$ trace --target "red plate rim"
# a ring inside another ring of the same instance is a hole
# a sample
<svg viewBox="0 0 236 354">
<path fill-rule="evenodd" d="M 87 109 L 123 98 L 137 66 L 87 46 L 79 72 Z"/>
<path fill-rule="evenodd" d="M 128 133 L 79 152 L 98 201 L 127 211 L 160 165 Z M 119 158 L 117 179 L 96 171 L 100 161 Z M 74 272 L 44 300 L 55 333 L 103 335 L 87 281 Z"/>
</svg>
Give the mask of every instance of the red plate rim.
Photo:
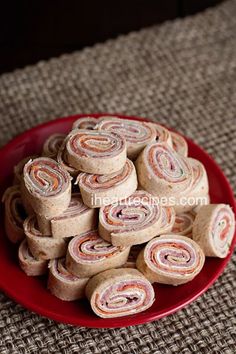
<svg viewBox="0 0 236 354">
<path fill-rule="evenodd" d="M 236 234 L 235 232 L 228 256 L 224 259 L 222 259 L 219 267 L 212 278 L 204 287 L 193 296 L 193 295 L 188 296 L 185 301 L 181 301 L 159 314 L 157 310 L 147 316 L 145 312 L 138 314 L 138 318 L 132 318 L 132 316 L 123 317 L 112 319 L 111 320 L 115 320 L 113 324 L 110 320 L 108 325 L 106 325 L 107 319 L 100 319 L 97 324 L 96 318 L 88 323 L 82 319 L 75 320 L 68 318 L 65 319 L 65 316 L 32 303 L 29 298 L 22 298 L 21 294 L 15 293 L 13 288 L 8 284 L 4 283 L 0 272 L 0 288 L 11 298 L 26 308 L 36 313 L 59 322 L 80 326 L 84 326 L 92 328 L 117 328 L 126 326 L 142 324 L 157 320 L 175 312 L 189 304 L 205 292 L 216 280 L 220 276 L 230 259 L 236 243 Z M 26 137 L 28 137 L 33 133 L 43 128 L 55 125 L 58 122 L 68 122 L 68 120 L 72 122 L 79 118 L 91 116 L 97 118 L 101 116 L 117 116 L 126 119 L 146 121 L 151 121 L 150 119 L 113 113 L 92 113 L 90 114 L 77 114 L 66 117 L 58 118 L 40 124 L 18 135 L 0 149 L 0 156 L 3 154 L 7 154 L 14 146 L 16 144 Z M 224 187 L 227 188 L 227 193 L 230 201 L 230 205 L 236 215 L 236 204 L 233 192 L 229 183 L 226 177 L 218 165 L 209 154 L 190 139 L 179 133 L 181 135 L 191 144 L 205 155 L 215 166 L 219 175 L 224 181 Z M 169 130 L 176 131 L 176 130 L 168 127 Z"/>
</svg>

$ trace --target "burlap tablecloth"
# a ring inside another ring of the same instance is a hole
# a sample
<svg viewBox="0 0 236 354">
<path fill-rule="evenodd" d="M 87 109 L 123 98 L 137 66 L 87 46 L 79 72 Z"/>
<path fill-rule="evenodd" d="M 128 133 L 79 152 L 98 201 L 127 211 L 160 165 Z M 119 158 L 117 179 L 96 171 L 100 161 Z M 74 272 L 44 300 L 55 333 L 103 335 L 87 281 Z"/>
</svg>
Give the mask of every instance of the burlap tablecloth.
<svg viewBox="0 0 236 354">
<path fill-rule="evenodd" d="M 216 160 L 225 172 L 234 188 L 236 187 L 236 20 L 236 1 L 227 1 L 221 5 L 195 16 L 170 22 L 121 37 L 71 55 L 67 55 L 20 70 L 0 76 L 0 141 L 2 145 L 12 137 L 30 127 L 53 118 L 81 112 L 117 112 L 149 117 L 178 129 L 204 147 Z M 143 353 L 236 353 L 236 335 L 236 253 L 222 276 L 204 295 L 181 311 L 158 321 L 149 324 L 119 329 L 88 329 L 59 324 L 30 312 L 15 303 L 2 294 L 0 298 L 0 354 L 29 353 Z"/>
</svg>

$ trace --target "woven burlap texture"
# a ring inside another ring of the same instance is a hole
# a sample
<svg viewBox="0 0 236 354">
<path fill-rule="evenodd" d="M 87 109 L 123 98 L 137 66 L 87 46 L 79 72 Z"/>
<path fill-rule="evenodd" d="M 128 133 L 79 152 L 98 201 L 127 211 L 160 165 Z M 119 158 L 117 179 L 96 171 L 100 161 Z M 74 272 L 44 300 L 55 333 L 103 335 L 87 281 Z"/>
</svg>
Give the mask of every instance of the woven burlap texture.
<svg viewBox="0 0 236 354">
<path fill-rule="evenodd" d="M 148 117 L 164 123 L 181 131 L 205 148 L 216 160 L 225 172 L 234 188 L 236 187 L 236 41 L 236 1 L 227 1 L 220 5 L 195 16 L 170 22 L 121 37 L 82 51 L 7 74 L 0 76 L 0 140 L 1 146 L 15 135 L 41 122 L 58 117 L 77 113 L 100 112 L 117 112 Z M 120 329 L 96 329 L 78 328 L 62 324 L 43 318 L 24 309 L 2 294 L 0 300 L 0 354 L 29 353 L 112 353 L 116 354 L 123 353 L 236 353 L 236 302 L 235 280 L 236 254 L 223 274 L 204 295 L 181 311 L 153 323 Z"/>
</svg>

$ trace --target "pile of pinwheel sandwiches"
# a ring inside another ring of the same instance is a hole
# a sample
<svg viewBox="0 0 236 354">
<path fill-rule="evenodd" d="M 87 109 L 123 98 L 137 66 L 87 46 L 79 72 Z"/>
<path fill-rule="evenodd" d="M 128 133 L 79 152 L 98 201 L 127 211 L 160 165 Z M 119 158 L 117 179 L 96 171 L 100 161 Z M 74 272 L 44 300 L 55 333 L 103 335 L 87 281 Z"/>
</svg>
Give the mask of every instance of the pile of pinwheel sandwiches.
<svg viewBox="0 0 236 354">
<path fill-rule="evenodd" d="M 152 305 L 156 297 L 152 283 L 170 284 L 176 286 L 191 281 L 201 270 L 207 257 L 226 257 L 233 237 L 235 225 L 233 213 L 229 205 L 221 204 L 210 204 L 208 180 L 206 170 L 201 162 L 188 156 L 188 146 L 186 140 L 178 134 L 171 132 L 159 124 L 108 116 L 97 119 L 93 117 L 86 117 L 76 120 L 68 135 L 55 133 L 46 140 L 43 146 L 41 156 L 29 156 L 15 166 L 13 185 L 6 190 L 3 199 L 5 206 L 5 230 L 10 241 L 19 245 L 18 255 L 20 268 L 29 276 L 37 276 L 48 273 L 48 288 L 53 295 L 65 301 L 73 301 L 87 296 L 93 310 L 98 316 L 106 318 L 123 316 L 144 311 Z"/>
</svg>

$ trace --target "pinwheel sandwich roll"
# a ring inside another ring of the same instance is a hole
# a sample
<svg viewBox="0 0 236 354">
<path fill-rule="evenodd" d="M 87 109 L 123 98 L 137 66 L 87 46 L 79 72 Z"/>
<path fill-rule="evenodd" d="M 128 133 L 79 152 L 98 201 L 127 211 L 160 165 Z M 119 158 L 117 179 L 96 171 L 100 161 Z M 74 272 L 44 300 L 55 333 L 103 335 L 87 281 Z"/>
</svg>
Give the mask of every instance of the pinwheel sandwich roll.
<svg viewBox="0 0 236 354">
<path fill-rule="evenodd" d="M 42 156 L 48 157 L 54 159 L 56 158 L 59 150 L 66 136 L 65 134 L 56 133 L 49 136 L 44 143 L 42 151 Z"/>
<path fill-rule="evenodd" d="M 44 274 L 47 273 L 48 268 L 48 264 L 47 260 L 43 260 L 37 259 L 32 255 L 28 247 L 27 241 L 25 238 L 21 243 L 18 250 L 18 256 L 19 264 L 22 270 L 29 276 L 39 276 Z"/>
<path fill-rule="evenodd" d="M 121 269 L 114 269 L 108 270 L 96 275 L 90 279 L 86 287 L 86 295 L 90 302 L 92 309 L 97 316 L 104 318 L 112 318 L 130 315 L 144 311 L 150 307 L 151 307 L 155 299 L 155 295 L 154 290 L 150 282 L 136 269 L 123 268 Z"/>
<path fill-rule="evenodd" d="M 148 123 L 153 125 L 156 131 L 156 141 L 159 143 L 164 143 L 168 144 L 172 149 L 173 147 L 173 145 L 170 131 L 166 128 L 159 124 L 155 122 L 151 122 L 153 123 Z"/>
<path fill-rule="evenodd" d="M 49 218 L 59 215 L 68 208 L 71 197 L 71 178 L 67 171 L 66 171 L 56 162 L 52 159 L 43 157 L 28 161 L 24 168 L 24 177 L 25 191 L 27 194 L 27 199 L 30 200 L 31 205 L 36 213 Z"/>
<path fill-rule="evenodd" d="M 69 164 L 68 159 L 66 148 L 66 144 L 68 139 L 68 136 L 67 136 L 62 143 L 58 151 L 57 156 L 57 161 L 63 169 L 67 171 L 71 176 L 72 178 L 76 178 L 79 172 L 76 168 L 73 167 Z"/>
<path fill-rule="evenodd" d="M 91 117 L 92 116 L 88 116 L 86 117 L 82 117 L 78 119 L 74 122 L 72 126 L 72 130 L 77 129 L 81 129 L 92 130 L 96 129 L 96 126 L 100 120 L 99 118 Z"/>
<path fill-rule="evenodd" d="M 206 170 L 204 166 L 201 162 L 197 160 L 192 158 L 188 158 L 193 170 L 193 181 L 192 188 L 190 194 L 189 192 L 190 196 L 189 202 L 190 201 L 188 210 L 192 210 L 195 206 L 202 205 L 209 203 L 209 185 L 208 178 Z M 187 209 L 185 206 L 185 210 L 187 211 Z"/>
<path fill-rule="evenodd" d="M 197 243 L 187 237 L 173 234 L 165 235 L 152 239 L 139 254 L 137 259 L 136 266 L 151 283 L 155 282 L 172 285 L 178 285 L 186 283 L 192 280 L 201 270 L 204 264 L 205 257 L 203 252 Z"/>
<path fill-rule="evenodd" d="M 22 203 L 25 210 L 28 215 L 32 215 L 35 214 L 34 210 L 31 204 L 31 196 L 28 191 L 25 185 L 24 181 L 23 179 L 20 185 L 20 190 Z"/>
<path fill-rule="evenodd" d="M 122 266 L 127 260 L 130 248 L 128 247 L 118 247 L 114 246 L 100 238 L 97 231 L 92 231 L 75 237 L 71 240 L 68 246 L 67 254 L 66 259 L 66 265 L 68 270 L 73 274 L 82 277 L 89 277 L 105 270 L 108 269 Z"/>
<path fill-rule="evenodd" d="M 172 140 L 173 147 L 176 152 L 181 155 L 185 157 L 189 156 L 188 155 L 188 145 L 186 140 L 179 134 L 174 132 L 170 132 Z"/>
<path fill-rule="evenodd" d="M 162 216 L 161 207 L 153 201 L 153 197 L 147 192 L 141 190 L 137 191 L 128 198 L 118 203 L 100 208 L 99 215 L 99 235 L 104 239 L 116 246 L 121 246 L 125 247 L 143 243 L 148 241 L 152 238 L 159 234 L 161 228 Z"/>
<path fill-rule="evenodd" d="M 234 214 L 232 210 L 229 205 L 223 204 L 210 204 L 201 207 L 198 212 L 195 219 L 192 232 L 193 234 L 193 238 L 200 246 L 203 250 L 206 256 L 224 258 L 226 257 L 229 251 L 231 245 L 235 230 L 235 219 Z"/>
<path fill-rule="evenodd" d="M 192 212 L 196 215 L 200 209 L 203 205 L 209 205 L 210 203 L 210 197 L 209 193 L 207 194 L 204 196 L 203 195 L 202 202 L 203 203 L 200 203 L 196 206 L 193 208 Z"/>
<path fill-rule="evenodd" d="M 14 177 L 13 184 L 17 184 L 20 186 L 21 196 L 22 201 L 24 208 L 29 215 L 33 213 L 34 213 L 34 211 L 31 205 L 29 200 L 28 200 L 26 188 L 24 184 L 23 171 L 25 165 L 29 160 L 34 159 L 38 157 L 37 155 L 30 155 L 19 161 L 17 165 L 15 165 L 14 170 Z"/>
<path fill-rule="evenodd" d="M 152 143 L 147 146 L 139 156 L 136 162 L 136 166 L 139 183 L 143 188 L 143 189 L 160 198 L 165 197 L 178 197 L 183 194 L 187 194 L 191 189 L 193 181 L 193 175 L 192 168 L 187 159 L 178 154 L 165 143 Z"/>
<path fill-rule="evenodd" d="M 37 259 L 43 260 L 47 260 L 61 257 L 65 255 L 67 250 L 67 244 L 64 239 L 60 239 L 49 236 L 43 236 L 41 232 L 38 230 L 37 221 L 35 216 L 29 216 L 24 222 L 24 230 L 26 237 L 29 249 L 33 256 Z"/>
<path fill-rule="evenodd" d="M 29 156 L 28 156 L 19 161 L 14 167 L 14 177 L 13 184 L 18 184 L 20 185 L 23 179 L 23 170 L 25 165 L 29 160 L 34 159 L 38 157 L 37 155 L 31 155 Z"/>
<path fill-rule="evenodd" d="M 24 237 L 23 222 L 27 216 L 22 203 L 20 189 L 18 185 L 14 185 L 6 189 L 3 196 L 2 201 L 5 205 L 4 218 L 5 229 L 8 239 L 13 243 L 17 243 L 21 241 Z"/>
<path fill-rule="evenodd" d="M 175 211 L 173 207 L 168 207 L 162 206 L 161 210 L 162 214 L 161 219 L 162 220 L 161 223 L 160 229 L 158 235 L 164 234 L 170 232 L 172 229 L 175 222 L 176 216 L 176 215 Z"/>
<path fill-rule="evenodd" d="M 48 219 L 43 216 L 37 215 L 37 219 L 39 228 L 43 235 L 50 235 L 55 238 L 62 238 L 75 236 L 82 233 L 96 229 L 97 224 L 98 216 L 97 210 L 88 208 L 83 202 L 80 193 L 73 193 L 71 199 L 69 206 L 61 215 Z"/>
<path fill-rule="evenodd" d="M 199 161 L 193 158 L 188 158 L 193 170 L 193 179 L 194 179 L 192 187 L 191 196 L 204 196 L 208 194 L 209 190 L 209 185 L 207 173 L 205 168 L 203 164 Z"/>
<path fill-rule="evenodd" d="M 61 258 L 59 259 L 54 259 L 49 262 L 49 266 L 48 285 L 47 283 L 48 288 L 52 294 L 62 300 L 67 301 L 72 301 L 80 299 L 85 296 L 85 287 L 87 283 L 89 278 L 82 278 L 71 274 L 67 269 L 65 263 L 65 258 Z"/>
<path fill-rule="evenodd" d="M 128 197 L 137 190 L 137 177 L 135 168 L 132 162 L 128 158 L 123 168 L 119 171 L 115 173 L 107 175 L 98 175 L 83 173 L 79 174 L 77 180 L 84 203 L 91 208 L 97 208 L 102 206 L 111 204 L 120 200 Z"/>
<path fill-rule="evenodd" d="M 97 126 L 97 130 L 104 130 L 108 132 L 117 132 L 122 135 L 125 139 L 127 147 L 127 155 L 130 160 L 135 160 L 139 154 L 148 143 L 156 141 L 156 130 L 152 124 L 135 120 L 121 119 L 117 117 L 112 116 L 110 117 L 101 117 L 101 122 Z"/>
<path fill-rule="evenodd" d="M 181 235 L 186 236 L 192 238 L 192 230 L 193 224 L 195 217 L 194 213 L 190 212 L 185 212 L 187 213 L 183 213 L 176 215 L 174 224 L 172 228 L 171 233 L 172 233 L 176 235 Z"/>
<path fill-rule="evenodd" d="M 68 136 L 66 146 L 67 155 L 69 164 L 75 168 L 81 171 L 94 174 L 109 174 L 120 171 L 124 167 L 126 160 L 126 146 L 124 138 L 115 132 L 78 129 L 72 131 Z"/>
<path fill-rule="evenodd" d="M 197 160 L 192 158 L 188 158 L 189 163 L 192 167 L 193 175 L 193 182 L 191 188 L 191 190 L 187 193 L 186 197 L 187 197 L 184 201 L 184 203 L 181 203 L 181 199 L 177 198 L 177 202 L 175 206 L 174 206 L 177 214 L 189 211 L 193 209 L 198 205 L 205 204 L 207 204 L 206 200 L 208 199 L 209 187 L 208 179 L 207 174 L 205 168 L 201 162 Z"/>
</svg>

